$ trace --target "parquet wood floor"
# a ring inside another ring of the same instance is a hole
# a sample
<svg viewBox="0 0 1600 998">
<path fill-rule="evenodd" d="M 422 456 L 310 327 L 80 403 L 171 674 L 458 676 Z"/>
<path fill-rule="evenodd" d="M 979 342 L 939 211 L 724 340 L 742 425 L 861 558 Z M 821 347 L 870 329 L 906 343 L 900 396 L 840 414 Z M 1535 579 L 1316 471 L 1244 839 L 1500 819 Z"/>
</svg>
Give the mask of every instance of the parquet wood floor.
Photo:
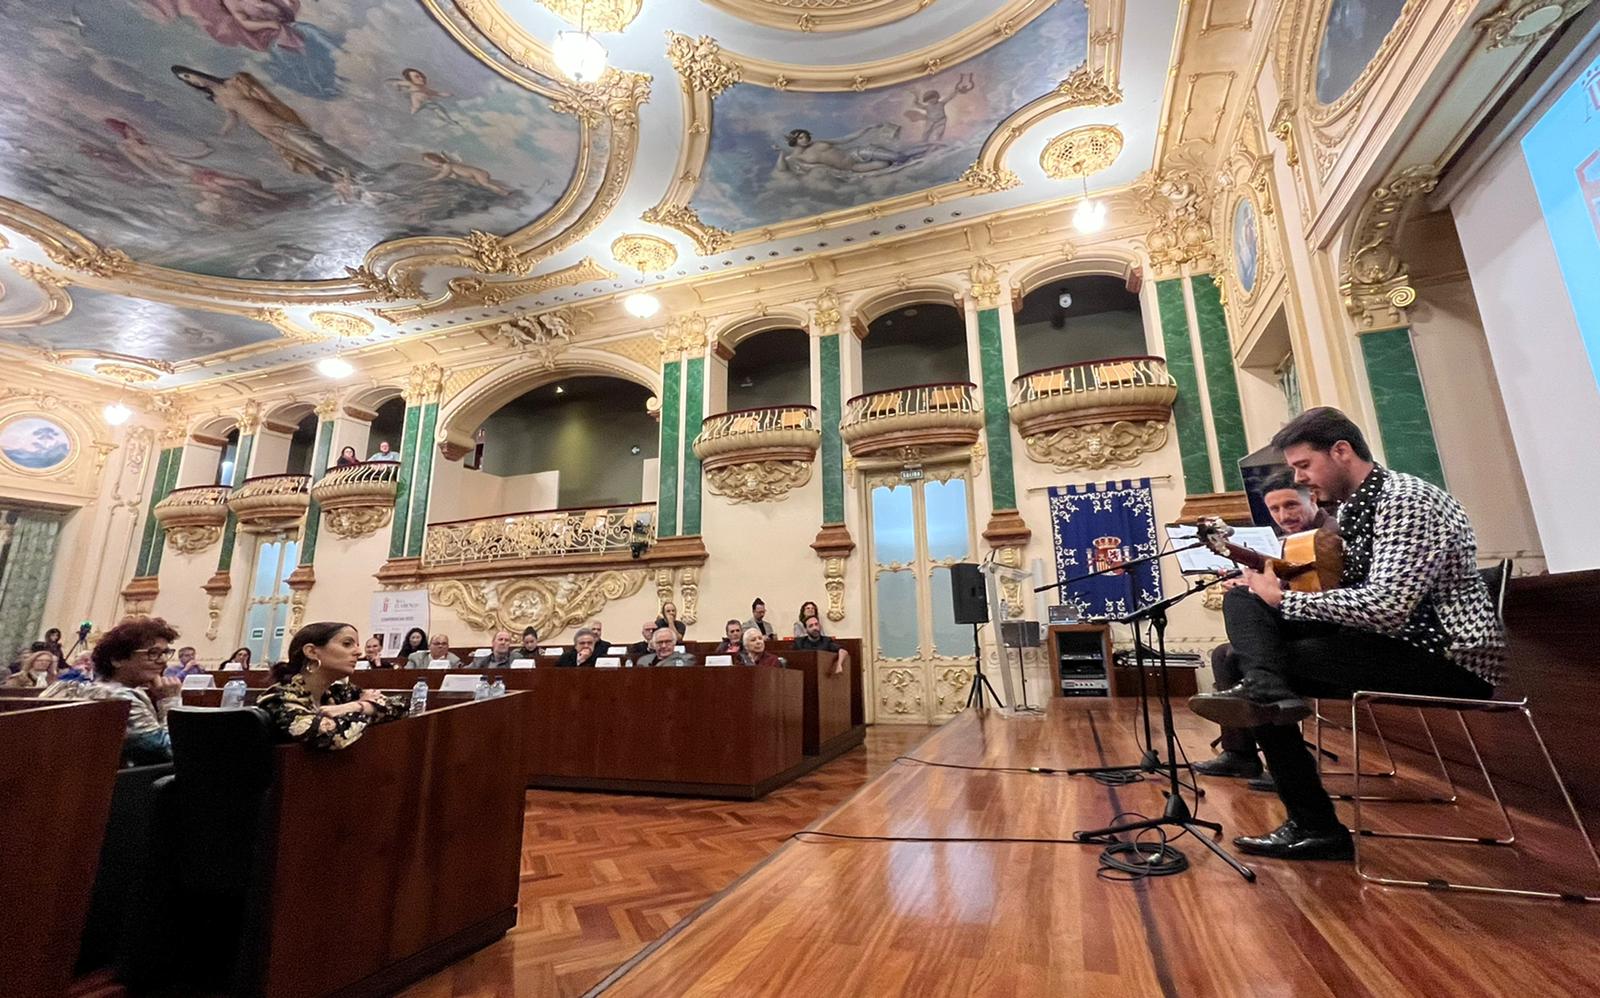
<svg viewBox="0 0 1600 998">
<path fill-rule="evenodd" d="M 519 923 L 504 939 L 402 992 L 408 998 L 478 998 L 482 996 L 564 996 L 581 994 L 776 850 L 790 835 L 831 811 L 926 737 L 932 728 L 873 726 L 864 745 L 756 803 L 532 790 L 527 796 Z"/>
</svg>

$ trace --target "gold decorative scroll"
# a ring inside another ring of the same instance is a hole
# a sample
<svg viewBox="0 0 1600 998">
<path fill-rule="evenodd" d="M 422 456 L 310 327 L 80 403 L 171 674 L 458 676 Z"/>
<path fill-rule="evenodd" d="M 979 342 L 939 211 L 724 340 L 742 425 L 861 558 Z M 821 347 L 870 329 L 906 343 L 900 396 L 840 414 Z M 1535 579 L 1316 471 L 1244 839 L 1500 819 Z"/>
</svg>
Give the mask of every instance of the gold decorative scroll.
<svg viewBox="0 0 1600 998">
<path fill-rule="evenodd" d="M 451 580 L 429 584 L 430 603 L 453 610 L 468 627 L 487 634 L 503 629 L 518 633 L 530 625 L 544 635 L 582 624 L 598 616 L 609 602 L 632 596 L 642 590 L 648 574 L 644 568 L 560 575 L 471 581 Z"/>
</svg>

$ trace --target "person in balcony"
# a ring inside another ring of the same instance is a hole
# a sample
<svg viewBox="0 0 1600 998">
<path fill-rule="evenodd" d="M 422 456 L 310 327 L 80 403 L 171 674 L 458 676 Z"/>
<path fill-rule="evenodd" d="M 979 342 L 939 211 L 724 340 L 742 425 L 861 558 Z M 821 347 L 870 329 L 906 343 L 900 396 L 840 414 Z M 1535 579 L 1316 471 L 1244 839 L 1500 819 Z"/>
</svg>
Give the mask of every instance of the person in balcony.
<svg viewBox="0 0 1600 998">
<path fill-rule="evenodd" d="M 537 660 L 540 650 L 538 633 L 535 627 L 529 626 L 522 631 L 520 644 L 511 650 L 510 658 L 513 662 L 526 659 L 531 660 Z"/>
<path fill-rule="evenodd" d="M 782 660 L 774 654 L 766 650 L 766 636 L 758 627 L 745 628 L 742 637 L 742 650 L 737 660 L 741 665 L 777 668 L 784 668 Z"/>
<path fill-rule="evenodd" d="M 407 659 L 407 668 L 429 668 L 432 662 L 447 662 L 449 668 L 460 668 L 462 664 L 460 658 L 451 651 L 448 636 L 442 633 L 434 633 L 428 640 L 427 649 L 410 653 Z"/>
<path fill-rule="evenodd" d="M 376 451 L 367 457 L 369 462 L 399 462 L 401 458 L 398 452 L 392 450 L 389 441 L 381 440 Z"/>
<path fill-rule="evenodd" d="M 808 632 L 807 620 L 814 616 L 821 620 L 818 605 L 813 601 L 807 600 L 802 605 L 793 627 L 792 637 L 798 639 L 806 636 Z"/>
<path fill-rule="evenodd" d="M 357 452 L 353 446 L 347 446 L 342 449 L 335 466 L 341 468 L 352 466 L 361 463 L 360 459 Z"/>
<path fill-rule="evenodd" d="M 678 617 L 678 612 L 674 603 L 668 601 L 661 605 L 660 613 L 655 623 L 655 628 L 668 628 L 674 630 L 678 639 L 684 638 L 686 631 L 686 626 Z M 652 636 L 651 641 L 653 647 L 654 641 Z"/>
<path fill-rule="evenodd" d="M 358 634 L 352 625 L 335 622 L 319 622 L 303 626 L 291 639 L 288 660 L 273 667 L 274 683 L 255 704 L 266 713 L 275 737 L 285 741 L 301 741 L 313 748 L 335 750 L 347 748 L 371 725 L 406 716 L 407 701 L 358 688 L 348 680 L 359 658 Z"/>
</svg>

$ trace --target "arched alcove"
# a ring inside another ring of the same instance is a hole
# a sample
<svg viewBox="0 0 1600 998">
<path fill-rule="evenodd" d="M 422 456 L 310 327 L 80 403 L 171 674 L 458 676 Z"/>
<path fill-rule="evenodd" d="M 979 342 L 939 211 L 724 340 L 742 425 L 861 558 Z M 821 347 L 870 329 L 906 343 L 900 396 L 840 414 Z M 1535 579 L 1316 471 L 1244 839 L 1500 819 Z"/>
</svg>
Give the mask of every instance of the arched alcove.
<svg viewBox="0 0 1600 998">
<path fill-rule="evenodd" d="M 1062 277 L 1041 284 L 1025 296 L 1015 319 L 1018 370 L 1025 372 L 1116 357 L 1139 356 L 1148 353 L 1143 316 L 1138 295 L 1128 289 L 1126 279 L 1097 273 Z"/>
<path fill-rule="evenodd" d="M 953 305 L 923 301 L 915 304 L 904 304 L 878 315 L 868 323 L 866 335 L 861 344 L 861 392 L 870 393 L 911 385 L 970 381 L 965 320 L 962 312 Z"/>
<path fill-rule="evenodd" d="M 810 335 L 803 329 L 790 327 L 762 331 L 740 341 L 727 365 L 726 410 L 739 410 L 791 405 L 809 405 L 811 400 L 810 371 Z"/>
<path fill-rule="evenodd" d="M 376 413 L 370 422 L 365 447 L 358 447 L 358 456 L 364 460 L 377 453 L 382 442 L 389 442 L 392 451 L 397 452 L 401 449 L 406 405 L 402 396 L 395 395 L 380 403 L 372 411 Z"/>
<path fill-rule="evenodd" d="M 231 484 L 231 475 L 237 458 L 240 432 L 233 416 L 215 416 L 194 425 L 185 441 L 176 487 L 187 487 Z"/>
</svg>

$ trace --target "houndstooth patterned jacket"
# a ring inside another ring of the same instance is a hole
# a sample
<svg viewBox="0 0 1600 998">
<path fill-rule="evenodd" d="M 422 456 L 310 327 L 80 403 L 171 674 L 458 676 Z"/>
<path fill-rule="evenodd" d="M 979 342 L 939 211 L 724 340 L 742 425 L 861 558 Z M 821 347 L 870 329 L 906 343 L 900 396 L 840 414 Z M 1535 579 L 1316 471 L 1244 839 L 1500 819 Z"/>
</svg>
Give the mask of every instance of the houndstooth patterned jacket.
<svg viewBox="0 0 1600 998">
<path fill-rule="evenodd" d="M 1504 676 L 1505 634 L 1476 566 L 1476 543 L 1472 525 L 1459 503 L 1443 490 L 1417 477 L 1377 467 L 1338 512 L 1346 550 L 1345 572 L 1340 588 L 1316 593 L 1286 593 L 1281 608 L 1286 618 L 1328 622 L 1399 638 L 1419 648 L 1445 656 L 1495 686 Z"/>
</svg>

